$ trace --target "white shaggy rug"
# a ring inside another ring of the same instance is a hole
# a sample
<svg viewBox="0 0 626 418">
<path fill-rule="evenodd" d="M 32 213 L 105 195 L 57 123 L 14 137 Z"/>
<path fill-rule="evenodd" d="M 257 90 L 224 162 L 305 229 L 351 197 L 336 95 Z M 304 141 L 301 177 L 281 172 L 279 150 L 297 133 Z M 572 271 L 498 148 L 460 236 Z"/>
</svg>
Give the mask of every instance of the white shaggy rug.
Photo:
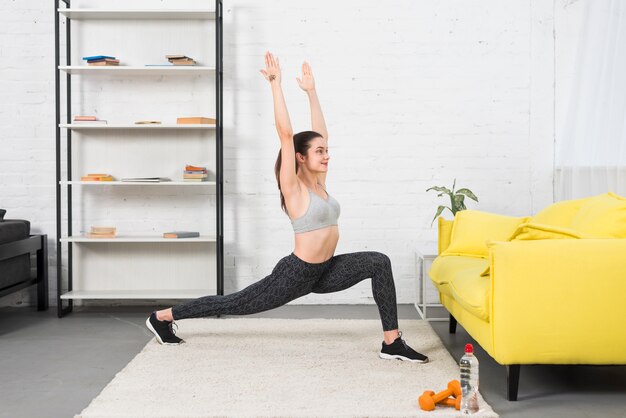
<svg viewBox="0 0 626 418">
<path fill-rule="evenodd" d="M 421 411 L 416 400 L 425 390 L 439 391 L 445 389 L 449 380 L 460 378 L 458 366 L 427 322 L 419 320 L 401 320 L 399 325 L 404 338 L 411 347 L 429 356 L 430 363 L 420 364 L 396 360 L 383 360 L 378 357 L 382 341 L 381 320 L 235 318 L 189 319 L 177 321 L 179 336 L 187 342 L 178 346 L 162 346 L 152 339 L 143 349 L 102 391 L 76 418 L 125 417 L 295 417 L 462 417 L 460 412 L 448 407 L 439 407 L 433 412 Z M 480 396 L 481 411 L 473 417 L 499 417 Z"/>
</svg>

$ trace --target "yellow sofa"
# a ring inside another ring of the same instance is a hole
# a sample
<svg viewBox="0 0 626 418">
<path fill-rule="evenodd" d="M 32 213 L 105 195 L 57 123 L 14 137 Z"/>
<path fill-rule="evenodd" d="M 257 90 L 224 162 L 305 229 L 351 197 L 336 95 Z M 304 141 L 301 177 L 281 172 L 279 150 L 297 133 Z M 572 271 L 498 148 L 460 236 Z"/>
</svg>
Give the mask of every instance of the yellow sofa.
<svg viewBox="0 0 626 418">
<path fill-rule="evenodd" d="M 450 313 L 450 332 L 455 333 L 457 321 L 498 363 L 507 366 L 507 399 L 517 400 L 520 364 L 626 364 L 626 199 L 611 192 L 598 196 L 558 202 L 545 208 L 534 216 L 514 217 L 469 210 L 459 211 L 452 222 L 438 217 L 438 256 L 433 262 L 429 274 L 440 293 L 440 301 Z"/>
</svg>

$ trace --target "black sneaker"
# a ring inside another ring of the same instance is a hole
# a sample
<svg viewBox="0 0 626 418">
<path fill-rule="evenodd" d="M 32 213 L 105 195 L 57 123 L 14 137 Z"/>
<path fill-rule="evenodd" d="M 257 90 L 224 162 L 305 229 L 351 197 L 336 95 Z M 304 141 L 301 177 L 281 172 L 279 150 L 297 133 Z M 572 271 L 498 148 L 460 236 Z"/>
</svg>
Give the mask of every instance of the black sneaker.
<svg viewBox="0 0 626 418">
<path fill-rule="evenodd" d="M 388 345 L 383 342 L 382 345 L 382 349 L 379 355 L 380 358 L 389 360 L 396 359 L 420 363 L 428 363 L 428 357 L 422 354 L 417 352 L 407 345 L 405 341 L 401 337 L 403 332 L 399 330 L 399 335 L 392 344 Z"/>
<path fill-rule="evenodd" d="M 175 332 L 172 327 L 173 324 L 178 328 L 174 321 L 162 321 L 158 320 L 156 316 L 156 312 L 152 312 L 150 316 L 146 321 L 146 325 L 149 330 L 153 332 L 155 336 L 157 341 L 161 344 L 170 345 L 178 345 L 184 343 L 185 341 L 175 336 Z"/>
</svg>

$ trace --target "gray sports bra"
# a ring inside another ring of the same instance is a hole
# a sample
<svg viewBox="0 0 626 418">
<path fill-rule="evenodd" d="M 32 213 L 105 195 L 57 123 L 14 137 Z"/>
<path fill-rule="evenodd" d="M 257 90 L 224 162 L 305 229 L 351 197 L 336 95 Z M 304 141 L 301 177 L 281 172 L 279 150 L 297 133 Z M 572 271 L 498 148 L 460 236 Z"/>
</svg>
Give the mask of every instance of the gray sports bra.
<svg viewBox="0 0 626 418">
<path fill-rule="evenodd" d="M 324 199 L 307 188 L 310 196 L 310 201 L 308 209 L 303 216 L 291 221 L 295 234 L 302 233 L 322 228 L 333 225 L 338 225 L 337 220 L 340 214 L 340 206 L 337 200 L 327 193 L 328 199 Z"/>
</svg>

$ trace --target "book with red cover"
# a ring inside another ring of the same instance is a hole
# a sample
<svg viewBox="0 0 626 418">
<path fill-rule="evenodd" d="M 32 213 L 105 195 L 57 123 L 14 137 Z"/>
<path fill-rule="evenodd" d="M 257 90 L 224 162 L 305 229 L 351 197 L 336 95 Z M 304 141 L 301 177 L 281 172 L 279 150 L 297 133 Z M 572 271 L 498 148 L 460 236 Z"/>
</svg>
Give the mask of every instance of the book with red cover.
<svg viewBox="0 0 626 418">
<path fill-rule="evenodd" d="M 202 167 L 190 165 L 186 165 L 185 167 L 185 171 L 200 172 L 206 172 L 206 167 Z"/>
</svg>

